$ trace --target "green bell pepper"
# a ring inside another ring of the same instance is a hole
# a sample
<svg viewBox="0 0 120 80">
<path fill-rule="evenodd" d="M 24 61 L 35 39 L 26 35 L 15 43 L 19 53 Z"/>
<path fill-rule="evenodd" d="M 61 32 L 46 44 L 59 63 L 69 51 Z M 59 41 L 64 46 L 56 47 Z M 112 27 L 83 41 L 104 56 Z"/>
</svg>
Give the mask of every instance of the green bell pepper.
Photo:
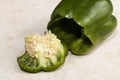
<svg viewBox="0 0 120 80">
<path fill-rule="evenodd" d="M 62 0 L 58 5 L 53 12 L 51 16 L 51 20 L 50 21 L 48 24 L 48 30 L 52 30 L 50 31 L 52 32 L 57 35 L 57 36 L 62 42 L 62 43 L 66 45 L 68 50 L 69 50 L 74 54 L 79 55 L 84 54 L 93 48 L 99 43 L 101 42 L 109 36 L 114 30 L 116 28 L 117 22 L 116 18 L 112 15 L 113 9 L 113 8 L 112 4 L 110 0 Z"/>
<path fill-rule="evenodd" d="M 66 47 L 63 45 L 62 44 L 60 40 L 59 39 L 58 40 L 56 36 L 49 31 L 50 32 L 47 32 L 45 36 L 41 36 L 37 34 L 31 35 L 26 37 L 25 40 L 25 54 L 17 58 L 18 63 L 21 69 L 27 72 L 34 73 L 42 71 L 52 71 L 56 69 L 62 65 L 64 63 L 66 54 L 67 52 Z"/>
</svg>

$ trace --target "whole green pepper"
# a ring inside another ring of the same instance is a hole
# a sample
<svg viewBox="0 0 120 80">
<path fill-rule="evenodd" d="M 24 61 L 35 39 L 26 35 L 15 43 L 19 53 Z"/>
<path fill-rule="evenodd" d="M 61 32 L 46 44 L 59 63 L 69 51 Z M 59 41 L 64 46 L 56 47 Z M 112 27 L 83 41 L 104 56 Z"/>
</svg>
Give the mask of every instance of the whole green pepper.
<svg viewBox="0 0 120 80">
<path fill-rule="evenodd" d="M 65 58 L 67 51 L 64 45 L 63 46 L 60 40 L 56 38 L 56 36 L 49 31 L 50 32 L 47 32 L 45 36 L 41 36 L 37 34 L 31 35 L 26 37 L 25 40 L 25 54 L 17 58 L 18 63 L 21 69 L 27 72 L 34 73 L 42 71 L 52 71 L 56 69 L 64 63 L 65 59 Z"/>
<path fill-rule="evenodd" d="M 66 45 L 68 49 L 69 50 L 74 54 L 79 55 L 84 54 L 90 50 L 99 43 L 109 36 L 114 30 L 116 28 L 117 22 L 116 18 L 112 15 L 113 9 L 113 7 L 110 0 L 62 0 L 58 5 L 53 12 L 51 16 L 51 19 L 49 23 L 47 28 L 53 32 L 53 33 L 57 35 L 57 36 L 62 42 L 62 43 Z"/>
</svg>

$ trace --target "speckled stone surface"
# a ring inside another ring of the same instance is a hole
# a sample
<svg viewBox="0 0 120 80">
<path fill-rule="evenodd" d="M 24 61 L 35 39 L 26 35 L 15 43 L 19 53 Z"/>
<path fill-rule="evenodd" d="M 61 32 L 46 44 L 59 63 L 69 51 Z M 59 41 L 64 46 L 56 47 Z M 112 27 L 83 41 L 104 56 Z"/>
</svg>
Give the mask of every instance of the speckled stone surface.
<svg viewBox="0 0 120 80">
<path fill-rule="evenodd" d="M 51 12 L 52 12 L 55 7 L 60 1 L 61 0 L 0 0 L 0 80 L 120 80 L 120 0 L 112 0 L 114 8 L 114 10 L 113 14 L 117 17 L 118 21 L 118 25 L 116 29 L 112 35 L 99 45 L 93 50 L 91 51 L 89 55 L 79 56 L 72 55 L 71 53 L 66 57 L 66 61 L 64 65 L 57 70 L 52 72 L 42 72 L 34 74 L 23 72 L 19 67 L 17 63 L 17 57 L 23 54 L 24 52 L 24 38 L 25 36 L 30 34 L 35 33 L 43 34 L 46 30 L 47 24 L 50 19 Z"/>
</svg>

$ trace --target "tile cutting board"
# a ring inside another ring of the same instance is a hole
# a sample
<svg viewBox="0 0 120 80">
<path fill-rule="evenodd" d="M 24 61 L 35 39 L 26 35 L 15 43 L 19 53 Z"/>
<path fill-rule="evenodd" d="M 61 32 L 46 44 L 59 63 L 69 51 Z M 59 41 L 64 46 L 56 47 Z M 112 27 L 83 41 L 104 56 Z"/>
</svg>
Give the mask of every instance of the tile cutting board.
<svg viewBox="0 0 120 80">
<path fill-rule="evenodd" d="M 61 66 L 58 70 L 51 72 L 42 72 L 33 74 L 24 72 L 25 71 L 20 70 L 20 69 L 17 63 L 17 57 L 23 54 L 24 52 L 24 37 L 29 34 L 38 33 L 42 35 L 46 30 L 47 24 L 50 19 L 50 16 L 55 7 L 60 1 L 61 0 L 0 0 L 0 80 L 120 80 L 120 0 L 112 0 L 112 1 L 114 8 L 113 14 L 117 17 L 118 23 L 118 25 L 116 29 L 110 37 L 109 37 L 99 45 L 93 50 L 91 51 L 89 55 L 80 56 L 76 56 L 70 53 L 69 54 L 66 58 L 65 64 Z"/>
</svg>

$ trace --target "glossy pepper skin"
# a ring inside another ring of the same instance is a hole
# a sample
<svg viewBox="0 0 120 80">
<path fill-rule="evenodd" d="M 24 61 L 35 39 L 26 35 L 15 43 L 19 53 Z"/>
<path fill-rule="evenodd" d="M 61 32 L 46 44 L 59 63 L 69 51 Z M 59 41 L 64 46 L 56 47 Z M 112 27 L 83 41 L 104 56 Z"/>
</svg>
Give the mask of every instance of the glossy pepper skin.
<svg viewBox="0 0 120 80">
<path fill-rule="evenodd" d="M 17 58 L 17 59 L 19 66 L 21 69 L 22 70 L 26 72 L 32 73 L 36 73 L 42 71 L 49 72 L 50 71 L 54 71 L 55 70 L 63 64 L 65 60 L 65 55 L 61 54 L 62 55 L 56 55 L 57 61 L 58 62 L 51 62 L 54 60 L 50 59 L 49 58 L 47 65 L 46 63 L 46 67 L 42 67 L 39 62 L 37 58 L 31 58 L 27 53 L 23 53 L 25 54 L 21 56 Z"/>
<path fill-rule="evenodd" d="M 62 43 L 66 45 L 69 51 L 70 50 L 73 54 L 80 55 L 85 54 L 99 43 L 101 42 L 109 36 L 114 30 L 116 28 L 117 22 L 116 18 L 112 15 L 113 9 L 113 8 L 112 4 L 110 0 L 62 0 L 58 5 L 53 12 L 51 16 L 51 19 L 49 23 L 47 28 L 57 35 L 57 36 L 62 42 Z"/>
<path fill-rule="evenodd" d="M 55 70 L 63 64 L 65 60 L 65 58 L 67 54 L 67 50 L 65 46 L 60 43 L 62 42 L 58 40 L 55 35 L 51 33 L 47 33 L 47 35 L 45 36 L 34 35 L 26 37 L 25 42 L 25 53 L 21 56 L 17 58 L 18 64 L 21 69 L 21 70 L 31 73 L 36 73 L 41 71 L 45 71 L 46 72 Z M 54 45 L 51 45 L 52 44 Z"/>
</svg>

